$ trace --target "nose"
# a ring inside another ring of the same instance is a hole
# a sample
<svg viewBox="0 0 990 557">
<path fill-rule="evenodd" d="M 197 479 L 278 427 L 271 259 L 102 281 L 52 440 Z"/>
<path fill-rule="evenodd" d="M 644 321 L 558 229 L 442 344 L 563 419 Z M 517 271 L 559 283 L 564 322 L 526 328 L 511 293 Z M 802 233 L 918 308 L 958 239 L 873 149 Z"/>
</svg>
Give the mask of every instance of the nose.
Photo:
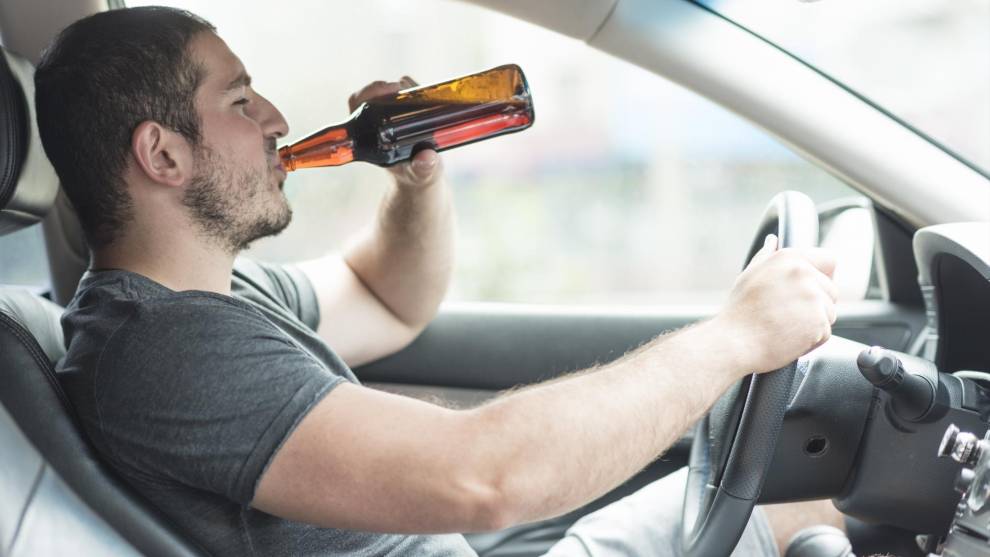
<svg viewBox="0 0 990 557">
<path fill-rule="evenodd" d="M 288 124 L 281 112 L 265 97 L 258 95 L 258 102 L 260 106 L 258 122 L 261 127 L 265 137 L 281 138 L 287 135 L 289 130 Z"/>
</svg>

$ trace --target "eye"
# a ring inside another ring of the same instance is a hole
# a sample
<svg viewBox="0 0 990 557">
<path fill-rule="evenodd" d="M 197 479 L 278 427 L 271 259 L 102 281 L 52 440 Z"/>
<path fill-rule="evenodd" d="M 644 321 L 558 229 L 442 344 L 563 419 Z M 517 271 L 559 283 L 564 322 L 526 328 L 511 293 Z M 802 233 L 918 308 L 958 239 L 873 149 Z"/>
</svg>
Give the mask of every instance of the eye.
<svg viewBox="0 0 990 557">
<path fill-rule="evenodd" d="M 237 105 L 241 106 L 246 105 L 251 101 L 247 98 L 241 98 L 233 102 L 233 105 Z"/>
</svg>

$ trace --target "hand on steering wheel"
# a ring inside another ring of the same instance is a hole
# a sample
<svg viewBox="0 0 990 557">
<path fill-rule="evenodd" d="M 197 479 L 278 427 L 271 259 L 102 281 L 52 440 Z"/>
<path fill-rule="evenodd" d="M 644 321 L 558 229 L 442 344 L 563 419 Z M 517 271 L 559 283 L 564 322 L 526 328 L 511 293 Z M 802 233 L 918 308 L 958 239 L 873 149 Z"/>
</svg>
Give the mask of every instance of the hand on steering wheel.
<svg viewBox="0 0 990 557">
<path fill-rule="evenodd" d="M 740 382 L 723 395 L 707 416 L 698 423 L 689 462 L 689 471 L 683 506 L 681 548 L 686 557 L 718 556 L 729 555 L 740 538 L 759 496 L 772 460 L 795 373 L 796 360 L 778 370 L 763 374 L 753 374 Z M 762 224 L 749 254 L 748 261 L 763 247 L 767 233 L 776 232 L 780 248 L 801 247 L 814 247 L 818 240 L 818 215 L 813 202 L 804 194 L 789 191 L 776 195 L 765 213 Z"/>
</svg>

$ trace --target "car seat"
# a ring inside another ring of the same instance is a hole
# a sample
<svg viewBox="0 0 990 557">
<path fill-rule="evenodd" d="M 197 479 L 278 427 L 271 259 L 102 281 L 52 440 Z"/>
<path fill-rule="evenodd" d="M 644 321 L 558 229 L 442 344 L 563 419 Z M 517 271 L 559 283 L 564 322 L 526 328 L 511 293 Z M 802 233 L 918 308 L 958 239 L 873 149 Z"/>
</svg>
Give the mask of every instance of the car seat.
<svg viewBox="0 0 990 557">
<path fill-rule="evenodd" d="M 30 555 L 131 555 L 192 556 L 206 553 L 179 533 L 161 513 L 127 486 L 98 457 L 78 427 L 71 404 L 60 387 L 53 366 L 65 351 L 59 319 L 63 308 L 23 289 L 0 286 L 0 495 L 0 555 L 15 557 Z M 33 106 L 33 70 L 28 62 L 0 47 L 0 236 L 37 223 L 51 210 L 58 193 L 58 180 L 40 145 Z"/>
</svg>

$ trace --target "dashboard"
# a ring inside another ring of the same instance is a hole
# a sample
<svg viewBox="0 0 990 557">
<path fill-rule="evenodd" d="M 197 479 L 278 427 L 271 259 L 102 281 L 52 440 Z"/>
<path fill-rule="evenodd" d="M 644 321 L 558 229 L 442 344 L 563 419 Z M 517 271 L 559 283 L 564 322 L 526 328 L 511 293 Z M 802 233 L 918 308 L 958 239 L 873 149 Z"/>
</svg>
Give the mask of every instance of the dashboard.
<svg viewBox="0 0 990 557">
<path fill-rule="evenodd" d="M 918 281 L 925 300 L 927 323 L 920 337 L 920 358 L 906 353 L 894 353 L 904 373 L 884 384 L 869 379 L 859 355 L 856 360 L 861 383 L 865 379 L 876 388 L 859 442 L 855 466 L 841 494 L 834 499 L 837 508 L 848 515 L 870 522 L 895 525 L 912 532 L 934 535 L 931 539 L 938 539 L 948 531 L 960 498 L 954 488 L 960 465 L 949 459 L 938 458 L 935 450 L 950 426 L 981 436 L 990 424 L 990 343 L 990 222 L 932 225 L 916 232 L 912 243 L 918 270 Z M 831 389 L 840 391 L 838 365 L 824 374 Z M 845 402 L 863 394 L 851 389 L 842 389 L 841 397 Z"/>
<path fill-rule="evenodd" d="M 927 322 L 922 356 L 935 362 L 940 372 L 953 373 L 963 371 L 982 378 L 984 386 L 990 367 L 990 267 L 990 222 L 948 224 L 928 227 L 918 231 L 914 239 L 913 247 L 926 307 Z M 969 461 L 946 449 L 955 439 L 954 431 L 959 431 L 954 424 L 948 426 L 938 454 L 963 463 L 965 468 L 958 470 L 954 485 L 956 490 L 966 492 L 955 509 L 954 518 L 939 554 L 953 557 L 990 555 L 990 531 L 987 527 L 986 517 L 990 512 L 986 505 L 990 482 L 990 434 L 983 440 L 978 440 L 986 429 L 987 414 L 985 405 L 977 405 L 982 420 L 970 421 L 973 444 L 980 444 Z M 984 402 L 987 390 L 976 388 L 984 394 Z M 935 550 L 935 544 L 929 543 L 929 549 Z"/>
</svg>

